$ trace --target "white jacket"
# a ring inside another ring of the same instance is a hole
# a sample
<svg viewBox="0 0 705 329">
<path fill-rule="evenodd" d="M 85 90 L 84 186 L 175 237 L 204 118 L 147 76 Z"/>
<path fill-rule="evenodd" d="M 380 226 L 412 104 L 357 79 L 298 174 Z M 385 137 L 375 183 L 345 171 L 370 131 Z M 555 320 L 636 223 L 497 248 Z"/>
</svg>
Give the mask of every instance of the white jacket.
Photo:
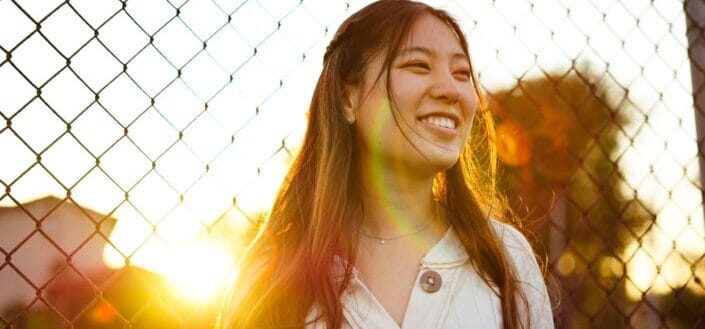
<svg viewBox="0 0 705 329">
<path fill-rule="evenodd" d="M 430 329 L 502 328 L 502 316 L 499 296 L 478 275 L 468 260 L 468 255 L 454 231 L 450 228 L 442 239 L 428 251 L 423 260 L 407 306 L 401 329 Z M 551 307 L 545 284 L 531 247 L 523 235 L 512 226 L 492 220 L 494 228 L 507 250 L 512 261 L 516 267 L 521 286 L 526 295 L 530 311 L 530 321 L 532 329 L 554 328 Z M 349 286 L 343 296 L 344 329 L 400 329 L 397 324 L 365 286 L 357 277 L 357 273 L 355 269 Z M 434 292 L 426 292 L 419 282 L 423 274 L 428 271 L 434 271 L 441 276 L 440 288 Z M 325 329 L 325 322 L 321 319 L 307 326 L 307 329 Z M 317 310 L 314 306 L 307 318 L 312 321 L 316 318 Z M 520 317 L 525 322 L 526 311 L 522 309 Z"/>
</svg>

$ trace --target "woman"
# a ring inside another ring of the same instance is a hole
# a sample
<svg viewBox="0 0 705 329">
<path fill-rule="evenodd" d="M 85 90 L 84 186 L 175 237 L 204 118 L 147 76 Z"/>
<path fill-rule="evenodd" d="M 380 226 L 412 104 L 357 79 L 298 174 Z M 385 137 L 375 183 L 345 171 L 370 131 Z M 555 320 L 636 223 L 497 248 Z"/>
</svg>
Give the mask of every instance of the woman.
<svg viewBox="0 0 705 329">
<path fill-rule="evenodd" d="M 221 326 L 228 328 L 543 328 L 553 327 L 550 305 L 543 279 L 528 242 L 515 228 L 490 218 L 500 216 L 494 183 L 495 155 L 491 137 L 491 116 L 482 104 L 465 37 L 455 21 L 445 12 L 420 3 L 403 0 L 383 0 L 371 4 L 349 17 L 341 26 L 325 52 L 323 68 L 312 98 L 308 127 L 303 143 L 270 213 L 242 261 Z"/>
</svg>

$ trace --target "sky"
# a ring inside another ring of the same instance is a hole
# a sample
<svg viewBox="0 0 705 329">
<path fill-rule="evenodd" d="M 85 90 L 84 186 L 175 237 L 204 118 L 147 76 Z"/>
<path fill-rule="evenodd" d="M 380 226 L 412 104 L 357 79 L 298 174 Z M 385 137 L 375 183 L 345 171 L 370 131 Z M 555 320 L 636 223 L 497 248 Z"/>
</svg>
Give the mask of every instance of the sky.
<svg viewBox="0 0 705 329">
<path fill-rule="evenodd" d="M 34 31 L 36 25 L 10 0 L 0 0 L 0 46 L 12 53 L 11 62 L 0 61 L 0 112 L 11 121 L 11 129 L 0 123 L 0 180 L 11 190 L 0 198 L 1 206 L 12 206 L 50 194 L 65 197 L 68 189 L 76 202 L 119 219 L 110 239 L 118 250 L 106 249 L 106 262 L 115 268 L 123 265 L 124 255 L 130 255 L 132 263 L 162 273 L 183 273 L 183 257 L 210 249 L 212 265 L 230 257 L 219 243 L 203 238 L 202 230 L 218 220 L 245 226 L 245 215 L 266 211 L 304 132 L 308 104 L 321 66 L 323 50 L 342 20 L 368 1 L 223 1 L 195 0 L 187 1 L 144 0 L 127 2 L 125 13 L 119 1 L 79 0 L 61 6 L 61 1 L 17 1 L 26 13 L 42 23 L 40 30 L 52 45 Z M 677 254 L 695 255 L 705 253 L 702 204 L 697 186 L 698 168 L 685 23 L 681 1 L 545 0 L 475 0 L 471 1 L 427 1 L 454 13 L 467 35 L 474 64 L 487 91 L 514 85 L 519 77 L 532 78 L 546 72 L 564 72 L 577 63 L 588 63 L 594 72 L 608 75 L 627 90 L 629 124 L 625 126 L 618 147 L 626 152 L 616 160 L 625 176 L 624 192 L 631 194 L 636 190 L 641 200 L 658 212 L 656 224 L 644 238 L 644 246 L 632 245 L 625 251 L 633 256 L 628 269 L 634 278 L 632 294 L 652 285 L 657 292 L 687 281 L 689 273 L 681 269 L 689 263 Z M 227 278 L 235 269 L 223 268 L 217 271 Z M 656 264 L 666 264 L 658 275 Z M 40 166 L 34 153 L 42 153 Z"/>
</svg>

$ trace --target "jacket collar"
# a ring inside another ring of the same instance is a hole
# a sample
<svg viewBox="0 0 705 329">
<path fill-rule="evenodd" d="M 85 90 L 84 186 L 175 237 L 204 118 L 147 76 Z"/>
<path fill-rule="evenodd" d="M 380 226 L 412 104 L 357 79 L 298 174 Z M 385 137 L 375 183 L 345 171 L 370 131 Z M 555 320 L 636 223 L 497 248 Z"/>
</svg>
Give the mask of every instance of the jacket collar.
<svg viewBox="0 0 705 329">
<path fill-rule="evenodd" d="M 464 246 L 453 229 L 450 226 L 448 230 L 445 234 L 426 254 L 421 261 L 422 268 L 447 268 L 459 266 L 467 262 L 469 258 Z"/>
<path fill-rule="evenodd" d="M 421 261 L 421 269 L 432 268 L 450 268 L 460 266 L 466 263 L 469 258 L 464 246 L 453 229 L 450 226 L 447 231 L 441 239 L 432 247 L 428 251 Z M 341 280 L 344 274 L 344 268 L 348 261 L 337 255 L 334 258 L 335 277 Z M 352 272 L 353 279 L 359 275 L 357 269 L 353 267 Z"/>
</svg>

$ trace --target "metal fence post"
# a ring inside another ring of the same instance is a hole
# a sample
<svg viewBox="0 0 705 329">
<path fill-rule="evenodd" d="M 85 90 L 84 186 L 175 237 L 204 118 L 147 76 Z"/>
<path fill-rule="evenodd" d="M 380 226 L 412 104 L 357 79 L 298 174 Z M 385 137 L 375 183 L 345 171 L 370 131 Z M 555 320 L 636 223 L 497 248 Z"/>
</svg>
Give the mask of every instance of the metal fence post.
<svg viewBox="0 0 705 329">
<path fill-rule="evenodd" d="M 684 7 L 687 25 L 688 55 L 690 60 L 691 68 L 692 91 L 696 128 L 700 173 L 701 200 L 705 200 L 705 194 L 702 188 L 705 187 L 705 0 L 685 0 Z"/>
</svg>

